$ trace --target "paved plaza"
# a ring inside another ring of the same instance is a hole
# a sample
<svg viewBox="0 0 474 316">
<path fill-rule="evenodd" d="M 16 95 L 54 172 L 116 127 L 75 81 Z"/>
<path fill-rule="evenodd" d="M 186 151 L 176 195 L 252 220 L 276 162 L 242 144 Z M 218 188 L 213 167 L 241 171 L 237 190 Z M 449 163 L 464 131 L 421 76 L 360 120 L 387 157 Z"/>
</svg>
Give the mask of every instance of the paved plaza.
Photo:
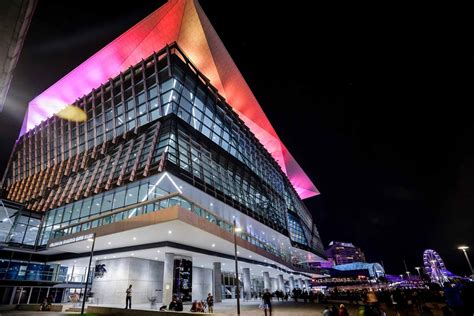
<svg viewBox="0 0 474 316">
<path fill-rule="evenodd" d="M 293 301 L 283 302 L 274 301 L 273 304 L 273 316 L 317 316 L 321 315 L 325 304 L 296 302 Z M 216 316 L 232 315 L 236 315 L 236 304 L 235 300 L 225 300 L 224 302 L 216 304 L 214 311 Z M 260 315 L 263 316 L 264 312 L 258 308 L 260 301 L 256 300 L 252 301 L 245 301 L 241 303 L 241 315 L 248 316 Z M 17 311 L 13 312 L 0 313 L 0 315 L 37 315 L 39 312 L 30 312 Z M 358 310 L 359 306 L 346 304 L 350 316 L 356 316 L 359 314 Z M 51 312 L 41 312 L 42 315 L 63 315 L 80 314 L 77 312 L 65 312 L 61 313 Z M 149 305 L 137 305 L 132 307 L 135 310 L 152 311 Z M 442 315 L 440 308 L 435 308 L 431 310 L 435 316 Z M 392 310 L 387 308 L 387 316 L 394 316 L 397 314 Z M 184 314 L 189 311 L 190 305 L 184 305 Z M 66 310 L 73 306 L 65 304 L 63 310 Z M 107 307 L 121 308 L 122 306 L 107 305 Z M 417 315 L 416 311 L 413 311 L 412 315 Z M 162 313 L 156 310 L 157 313 L 162 314 Z M 339 302 L 334 304 L 338 306 Z M 175 313 L 180 314 L 180 312 Z"/>
</svg>

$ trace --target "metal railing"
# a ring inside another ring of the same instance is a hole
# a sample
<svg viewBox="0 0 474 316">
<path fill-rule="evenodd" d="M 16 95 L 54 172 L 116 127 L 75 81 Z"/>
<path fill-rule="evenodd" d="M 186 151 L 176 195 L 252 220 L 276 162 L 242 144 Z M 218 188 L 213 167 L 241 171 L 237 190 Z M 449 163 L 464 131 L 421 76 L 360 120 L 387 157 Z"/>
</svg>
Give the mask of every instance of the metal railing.
<svg viewBox="0 0 474 316">
<path fill-rule="evenodd" d="M 26 270 L 17 270 L 4 268 L 0 268 L 0 280 L 10 280 L 33 281 L 39 281 L 62 282 L 66 282 L 66 274 L 55 271 L 50 271 Z"/>
</svg>

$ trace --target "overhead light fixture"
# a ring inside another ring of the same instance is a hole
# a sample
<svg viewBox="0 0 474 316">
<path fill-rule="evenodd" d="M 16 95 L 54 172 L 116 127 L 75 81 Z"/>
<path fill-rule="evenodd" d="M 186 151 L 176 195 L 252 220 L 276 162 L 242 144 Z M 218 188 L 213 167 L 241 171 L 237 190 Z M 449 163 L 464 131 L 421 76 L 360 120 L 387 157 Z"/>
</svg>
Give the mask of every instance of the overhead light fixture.
<svg viewBox="0 0 474 316">
<path fill-rule="evenodd" d="M 168 234 L 172 234 L 172 231 L 170 230 L 168 230 Z"/>
</svg>

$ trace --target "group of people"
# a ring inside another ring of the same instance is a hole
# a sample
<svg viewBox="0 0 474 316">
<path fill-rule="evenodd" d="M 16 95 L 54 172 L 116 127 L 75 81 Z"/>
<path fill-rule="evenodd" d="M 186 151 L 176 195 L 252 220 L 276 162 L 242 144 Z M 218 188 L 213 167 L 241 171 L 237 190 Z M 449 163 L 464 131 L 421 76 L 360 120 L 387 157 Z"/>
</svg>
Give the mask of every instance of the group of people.
<svg viewBox="0 0 474 316">
<path fill-rule="evenodd" d="M 334 289 L 323 294 L 318 294 L 318 302 L 325 304 L 332 301 L 339 300 L 344 300 L 354 304 L 359 305 L 359 315 L 373 315 L 377 316 L 384 315 L 387 310 L 392 310 L 399 315 L 403 315 L 411 313 L 415 313 L 423 315 L 432 315 L 438 312 L 446 316 L 474 315 L 474 282 L 453 281 L 445 283 L 442 287 L 434 284 L 424 288 L 388 288 L 378 289 L 374 291 L 369 289 L 362 289 L 342 290 Z M 335 305 L 331 308 L 326 307 L 331 310 L 331 316 L 336 315 L 342 315 L 339 313 L 335 314 Z M 326 312 L 326 316 L 330 315 Z"/>
<path fill-rule="evenodd" d="M 40 310 L 43 311 L 49 311 L 51 310 L 51 306 L 53 301 L 53 299 L 52 295 L 48 295 L 50 296 L 45 297 L 40 307 Z"/>
<path fill-rule="evenodd" d="M 204 302 L 203 300 L 199 301 L 195 300 L 192 304 L 190 310 L 192 312 L 200 312 L 205 313 L 203 312 L 213 313 L 214 302 L 214 298 L 210 292 Z M 182 300 L 175 295 L 173 295 L 171 301 L 168 305 L 164 305 L 160 307 L 159 311 L 183 311 L 184 309 Z M 131 309 L 132 293 L 132 286 L 131 283 L 125 292 L 126 294 L 126 304 L 125 309 Z"/>
<path fill-rule="evenodd" d="M 426 303 L 438 303 L 445 307 L 441 310 L 445 316 L 474 315 L 474 283 L 451 282 L 453 283 L 445 283 L 443 287 L 417 288 L 385 288 L 376 290 L 368 289 L 339 290 L 335 288 L 323 293 L 316 293 L 294 288 L 292 292 L 285 293 L 281 291 L 270 293 L 267 288 L 264 293 L 254 295 L 263 301 L 259 306 L 264 312 L 265 316 L 272 316 L 272 297 L 274 296 L 279 300 L 288 300 L 289 295 L 297 302 L 301 298 L 304 302 L 326 304 L 322 316 L 349 316 L 348 309 L 341 303 L 338 308 L 333 303 L 331 307 L 327 303 L 338 300 L 346 301 L 350 304 L 359 305 L 358 315 L 373 316 L 384 316 L 387 309 L 391 309 L 402 315 L 411 310 L 426 315 L 432 315 L 433 313 Z M 214 313 L 214 298 L 210 292 L 206 300 L 194 301 L 190 307 L 190 312 L 203 312 Z M 159 310 L 183 311 L 183 304 L 180 298 L 174 295 L 168 306 L 164 305 Z M 131 308 L 132 284 L 126 289 L 126 309 Z M 43 304 L 45 309 L 50 303 L 48 299 Z"/>
<path fill-rule="evenodd" d="M 349 314 L 347 309 L 344 304 L 340 304 L 339 309 L 337 308 L 335 304 L 331 304 L 333 305 L 331 307 L 327 306 L 325 306 L 323 312 L 323 316 L 348 316 Z"/>
</svg>

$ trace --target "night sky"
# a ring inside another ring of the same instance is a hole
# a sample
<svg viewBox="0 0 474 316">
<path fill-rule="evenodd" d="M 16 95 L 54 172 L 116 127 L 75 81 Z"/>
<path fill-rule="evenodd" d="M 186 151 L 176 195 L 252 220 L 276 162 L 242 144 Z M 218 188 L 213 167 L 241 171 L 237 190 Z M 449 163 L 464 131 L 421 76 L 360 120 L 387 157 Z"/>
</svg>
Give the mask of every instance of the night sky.
<svg viewBox="0 0 474 316">
<path fill-rule="evenodd" d="M 423 11 L 376 7 L 348 7 L 306 6 L 299 2 L 289 2 L 285 7 L 274 1 L 260 1 L 261 6 L 255 7 L 255 1 L 222 1 L 200 0 L 202 6 L 282 140 L 319 189 L 322 195 L 304 201 L 316 219 L 325 247 L 332 240 L 351 242 L 361 247 L 370 261 L 383 261 L 387 273 L 404 273 L 403 258 L 414 274 L 414 267 L 422 265 L 422 251 L 428 247 L 437 250 L 446 262 L 448 269 L 456 273 L 467 273 L 468 267 L 457 245 L 468 244 L 474 260 L 474 121 L 468 110 L 473 106 L 473 57 L 458 51 L 443 24 Z M 72 2 L 40 0 L 18 63 L 5 109 L 0 115 L 1 170 L 5 168 L 13 144 L 19 132 L 27 102 L 159 6 L 160 1 L 133 0 L 123 7 L 119 2 L 85 1 Z"/>
</svg>

